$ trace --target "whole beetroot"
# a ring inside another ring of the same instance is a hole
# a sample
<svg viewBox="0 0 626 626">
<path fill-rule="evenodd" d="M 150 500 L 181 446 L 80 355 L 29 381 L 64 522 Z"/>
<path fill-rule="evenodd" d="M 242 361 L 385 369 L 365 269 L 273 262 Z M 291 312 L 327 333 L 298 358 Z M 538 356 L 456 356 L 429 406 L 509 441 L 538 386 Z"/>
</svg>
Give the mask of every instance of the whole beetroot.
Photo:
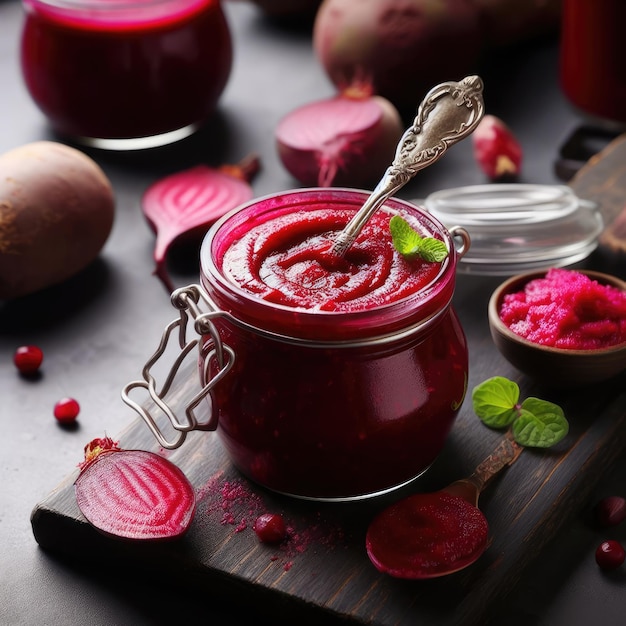
<svg viewBox="0 0 626 626">
<path fill-rule="evenodd" d="M 57 142 L 42 141 L 24 145 L 0 155 L 0 299 L 14 299 L 59 283 L 78 273 L 96 258 L 111 232 L 114 216 L 114 194 L 109 180 L 99 166 L 89 157 L 78 150 Z"/>
<path fill-rule="evenodd" d="M 441 82 L 460 79 L 474 68 L 481 51 L 482 35 L 478 9 L 471 0 L 323 0 L 315 18 L 313 36 L 315 52 L 331 80 L 340 90 L 355 82 L 370 82 L 374 93 L 387 98 L 403 113 L 414 110 L 430 88 Z"/>
</svg>

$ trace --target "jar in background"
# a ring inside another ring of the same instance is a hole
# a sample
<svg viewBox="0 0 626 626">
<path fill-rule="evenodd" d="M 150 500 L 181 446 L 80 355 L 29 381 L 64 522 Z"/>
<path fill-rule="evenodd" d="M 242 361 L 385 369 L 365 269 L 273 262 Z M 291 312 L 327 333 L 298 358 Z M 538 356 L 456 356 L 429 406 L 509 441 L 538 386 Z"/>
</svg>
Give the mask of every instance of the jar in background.
<svg viewBox="0 0 626 626">
<path fill-rule="evenodd" d="M 21 43 L 21 64 L 24 81 L 34 101 L 46 116 L 56 132 L 80 143 L 106 149 L 133 149 L 165 145 L 193 133 L 211 116 L 230 75 L 232 60 L 232 44 L 229 28 L 219 0 L 23 0 L 26 14 Z"/>
<path fill-rule="evenodd" d="M 622 0 L 563 0 L 560 60 L 560 78 L 563 91 L 567 98 L 582 114 L 601 127 L 620 130 L 626 128 L 626 39 L 624 31 L 626 24 L 626 2 Z"/>
</svg>

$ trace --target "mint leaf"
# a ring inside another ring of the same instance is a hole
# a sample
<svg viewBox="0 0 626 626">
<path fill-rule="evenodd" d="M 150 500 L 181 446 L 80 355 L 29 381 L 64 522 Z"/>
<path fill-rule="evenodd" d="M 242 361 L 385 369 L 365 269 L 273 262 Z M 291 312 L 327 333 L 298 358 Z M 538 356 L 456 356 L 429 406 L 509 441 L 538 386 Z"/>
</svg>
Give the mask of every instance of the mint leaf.
<svg viewBox="0 0 626 626">
<path fill-rule="evenodd" d="M 486 425 L 495 428 L 510 426 L 515 441 L 521 446 L 547 448 L 556 444 L 568 434 L 569 425 L 561 407 L 553 403 L 533 397 L 527 398 L 519 405 L 520 390 L 516 383 L 503 377 L 496 376 L 486 380 L 473 389 L 472 398 L 474 412 Z"/>
<path fill-rule="evenodd" d="M 477 416 L 488 426 L 495 428 L 502 428 L 511 424 L 519 414 L 517 405 L 520 392 L 517 384 L 503 377 L 496 376 L 486 380 L 474 388 L 472 394 L 473 409 Z"/>
<path fill-rule="evenodd" d="M 404 256 L 413 256 L 419 253 L 421 237 L 410 225 L 406 220 L 396 214 L 390 219 L 389 226 L 392 237 L 393 244 L 397 251 Z"/>
<path fill-rule="evenodd" d="M 425 260 L 429 262 L 441 262 L 448 256 L 448 250 L 443 241 L 429 237 L 421 240 L 419 248 L 419 255 Z"/>
<path fill-rule="evenodd" d="M 404 256 L 409 257 L 419 256 L 428 262 L 441 262 L 448 256 L 448 249 L 443 241 L 430 237 L 422 238 L 416 230 L 412 228 L 408 222 L 397 214 L 390 219 L 389 226 L 392 237 L 393 244 L 397 251 Z"/>
<path fill-rule="evenodd" d="M 522 402 L 519 418 L 513 424 L 512 431 L 515 439 L 519 444 L 524 446 L 545 448 L 553 446 L 564 438 L 569 430 L 569 425 L 561 408 L 557 405 L 550 402 L 531 397 Z"/>
</svg>

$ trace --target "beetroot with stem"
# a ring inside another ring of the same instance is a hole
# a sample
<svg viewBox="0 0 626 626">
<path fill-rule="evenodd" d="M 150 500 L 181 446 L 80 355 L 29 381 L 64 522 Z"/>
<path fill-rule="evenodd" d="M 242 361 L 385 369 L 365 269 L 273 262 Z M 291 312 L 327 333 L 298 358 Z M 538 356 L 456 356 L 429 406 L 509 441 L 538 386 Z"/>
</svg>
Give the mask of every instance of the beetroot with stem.
<svg viewBox="0 0 626 626">
<path fill-rule="evenodd" d="M 249 183 L 261 167 L 257 155 L 251 154 L 236 165 L 223 165 L 217 168 L 201 165 L 164 177 L 149 187 L 142 198 L 142 210 L 149 224 L 156 233 L 154 256 L 156 267 L 154 272 L 170 294 L 175 288 L 166 269 L 166 255 L 174 241 L 187 241 L 197 245 L 212 223 L 227 212 L 252 198 L 254 193 Z"/>
<path fill-rule="evenodd" d="M 478 11 L 472 0 L 324 0 L 316 15 L 313 32 L 313 42 L 316 55 L 331 81 L 340 89 L 356 80 L 367 80 L 373 86 L 373 92 L 388 99 L 405 115 L 414 112 L 417 105 L 434 85 L 473 73 L 482 50 L 482 31 Z"/>
<path fill-rule="evenodd" d="M 171 462 L 156 453 L 140 450 L 126 450 L 119 448 L 118 444 L 108 437 L 94 439 L 85 448 L 85 459 L 80 465 L 80 473 L 75 483 L 75 492 L 78 506 L 89 523 L 104 534 L 134 540 L 159 540 L 176 538 L 185 533 L 190 525 L 195 511 L 195 494 L 192 486 L 181 470 Z"/>
<path fill-rule="evenodd" d="M 396 108 L 386 99 L 372 94 L 370 85 L 354 85 L 335 96 L 301 106 L 282 118 L 275 131 L 279 156 L 286 169 L 303 185 L 324 187 L 337 186 L 363 187 L 371 185 L 379 180 L 394 157 L 397 145 L 403 131 L 402 121 Z"/>
</svg>

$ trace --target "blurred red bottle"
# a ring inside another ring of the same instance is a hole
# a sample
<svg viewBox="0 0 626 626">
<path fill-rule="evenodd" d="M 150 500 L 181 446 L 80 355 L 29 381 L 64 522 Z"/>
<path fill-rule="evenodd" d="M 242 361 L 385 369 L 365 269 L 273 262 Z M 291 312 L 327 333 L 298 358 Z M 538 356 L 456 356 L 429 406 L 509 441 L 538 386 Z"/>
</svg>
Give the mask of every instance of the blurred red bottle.
<svg viewBox="0 0 626 626">
<path fill-rule="evenodd" d="M 600 126 L 619 129 L 626 128 L 626 2 L 622 0 L 563 0 L 561 47 L 560 52 L 560 77 L 562 90 L 570 102 L 585 116 Z"/>
</svg>

